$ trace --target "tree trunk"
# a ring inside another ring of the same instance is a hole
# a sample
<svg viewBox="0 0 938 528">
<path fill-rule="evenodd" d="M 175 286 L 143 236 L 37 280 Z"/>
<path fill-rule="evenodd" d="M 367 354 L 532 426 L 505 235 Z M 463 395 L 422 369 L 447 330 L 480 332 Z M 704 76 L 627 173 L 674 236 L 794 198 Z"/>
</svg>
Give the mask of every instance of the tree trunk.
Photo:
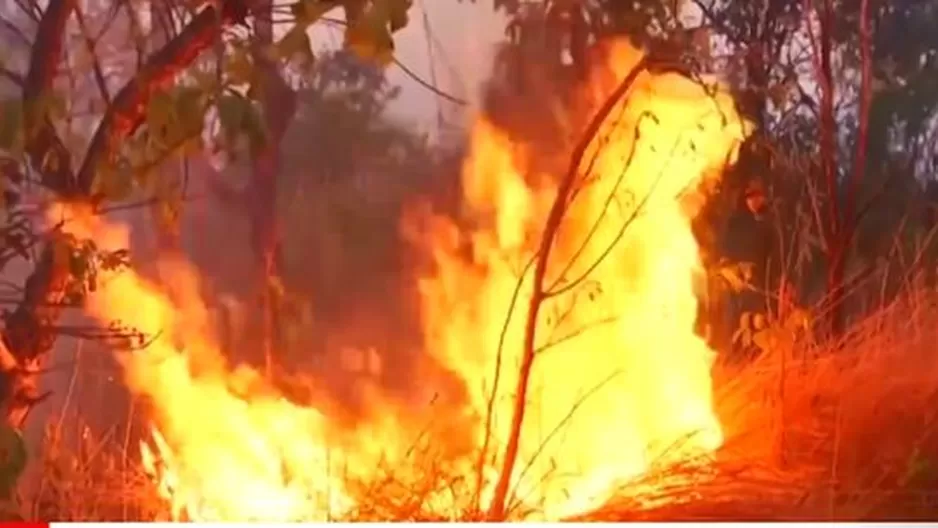
<svg viewBox="0 0 938 528">
<path fill-rule="evenodd" d="M 248 12 L 242 0 L 223 0 L 219 12 L 213 7 L 201 10 L 180 34 L 149 59 L 139 75 L 128 81 L 112 100 L 96 130 L 85 156 L 78 168 L 47 115 L 42 114 L 33 102 L 40 96 L 51 93 L 61 59 L 65 25 L 75 6 L 75 0 L 50 0 L 38 25 L 26 78 L 23 83 L 24 128 L 27 132 L 25 150 L 29 162 L 40 175 L 41 182 L 62 201 L 93 206 L 102 198 L 93 196 L 96 175 L 103 164 L 110 162 L 111 146 L 123 142 L 143 124 L 146 108 L 155 89 L 189 65 L 213 42 L 225 25 L 243 22 Z M 5 423 L 20 429 L 29 412 L 44 397 L 38 393 L 38 378 L 57 337 L 55 325 L 61 313 L 68 288 L 73 284 L 70 253 L 72 248 L 67 236 L 53 235 L 46 245 L 32 273 L 26 282 L 22 302 L 5 320 L 0 351 L 0 405 Z"/>
<path fill-rule="evenodd" d="M 173 207 L 176 198 L 172 194 L 181 191 L 181 180 L 178 168 L 174 166 L 174 162 L 168 159 L 156 169 L 158 180 L 158 184 L 164 192 L 160 193 L 160 203 L 156 203 L 153 213 L 156 235 L 156 248 L 160 255 L 178 255 L 182 253 L 180 230 L 179 232 L 180 211 Z M 149 48 L 148 53 L 151 57 L 170 41 L 172 20 L 171 4 L 157 0 L 151 0 L 149 8 L 151 25 L 148 41 Z"/>
<path fill-rule="evenodd" d="M 281 76 L 277 64 L 262 51 L 273 42 L 272 27 L 269 17 L 261 17 L 256 22 L 255 31 L 256 37 L 254 59 L 258 74 L 255 88 L 259 91 L 266 131 L 264 144 L 255 150 L 252 166 L 250 211 L 253 247 L 257 261 L 256 273 L 261 345 L 262 363 L 268 376 L 272 373 L 275 348 L 277 344 L 277 286 L 279 279 L 279 229 L 277 215 L 277 178 L 280 171 L 281 155 L 280 149 L 282 141 L 295 111 L 295 93 Z M 269 13 L 272 8 L 271 0 L 262 0 L 257 12 Z"/>
</svg>

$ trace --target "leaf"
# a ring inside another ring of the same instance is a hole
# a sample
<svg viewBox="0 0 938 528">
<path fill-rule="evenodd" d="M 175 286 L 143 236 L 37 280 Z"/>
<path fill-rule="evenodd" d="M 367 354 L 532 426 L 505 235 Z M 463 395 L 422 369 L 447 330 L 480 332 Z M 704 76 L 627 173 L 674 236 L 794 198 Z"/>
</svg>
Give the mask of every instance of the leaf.
<svg viewBox="0 0 938 528">
<path fill-rule="evenodd" d="M 167 234 L 174 238 L 178 237 L 180 233 L 180 216 L 182 204 L 182 200 L 178 197 L 179 192 L 171 196 L 164 196 L 155 202 L 156 219 L 160 229 L 163 233 Z"/>
<path fill-rule="evenodd" d="M 759 313 L 754 315 L 752 325 L 754 329 L 758 330 L 762 330 L 767 328 L 768 324 L 766 318 L 763 314 Z"/>
<path fill-rule="evenodd" d="M 732 337 L 732 342 L 741 344 L 742 346 L 747 347 L 751 344 L 752 339 L 752 335 L 751 331 L 747 328 L 738 328 L 734 333 Z"/>
<path fill-rule="evenodd" d="M 249 105 L 244 115 L 242 126 L 242 133 L 247 138 L 249 147 L 253 152 L 263 148 L 266 143 L 267 138 L 266 131 L 266 126 L 259 111 L 254 106 Z"/>
<path fill-rule="evenodd" d="M 249 99 L 239 95 L 227 94 L 219 98 L 217 105 L 219 119 L 222 129 L 224 140 L 229 149 L 235 150 L 240 138 L 246 137 L 251 148 L 259 148 L 266 142 L 266 132 L 263 120 L 256 108 Z"/>
<path fill-rule="evenodd" d="M 23 136 L 22 132 L 23 120 L 21 101 L 18 98 L 0 101 L 0 148 L 12 152 L 19 152 L 23 144 Z"/>
<path fill-rule="evenodd" d="M 408 11 L 412 6 L 412 0 L 385 0 L 385 3 L 388 4 L 388 14 L 389 28 L 392 33 L 394 33 L 405 27 L 409 21 Z"/>
<path fill-rule="evenodd" d="M 702 26 L 691 31 L 691 42 L 696 52 L 703 60 L 707 61 L 712 59 L 712 36 L 710 28 L 706 26 Z"/>
<path fill-rule="evenodd" d="M 374 0 L 361 13 L 350 13 L 346 15 L 349 22 L 345 35 L 345 46 L 362 58 L 375 61 L 384 67 L 392 62 L 395 49 L 392 34 L 405 26 L 408 21 L 408 12 L 412 4 L 412 0 Z"/>
<path fill-rule="evenodd" d="M 290 10 L 295 19 L 296 24 L 305 26 L 304 28 L 318 21 L 320 18 L 333 9 L 339 7 L 339 2 L 326 0 L 300 0 L 290 5 Z"/>
<path fill-rule="evenodd" d="M 767 352 L 774 349 L 777 341 L 777 337 L 771 329 L 767 329 L 754 333 L 752 340 L 753 344 L 760 349 Z"/>
<path fill-rule="evenodd" d="M 9 500 L 13 497 L 17 483 L 26 466 L 27 460 L 26 446 L 21 435 L 14 428 L 7 424 L 1 424 L 0 429 L 0 500 Z"/>
<path fill-rule="evenodd" d="M 245 118 L 244 116 L 246 111 L 244 98 L 236 95 L 227 94 L 220 97 L 216 105 L 220 125 L 226 136 L 231 137 L 236 136 L 239 132 Z"/>
<path fill-rule="evenodd" d="M 310 68 L 314 62 L 315 57 L 312 51 L 312 46 L 305 27 L 298 24 L 289 30 L 275 45 L 275 53 L 278 58 L 290 61 L 295 61 L 299 63 L 302 68 Z"/>
<path fill-rule="evenodd" d="M 205 107 L 205 93 L 203 89 L 197 86 L 178 86 L 173 92 L 174 104 L 177 114 L 181 119 L 182 123 L 187 125 L 185 128 L 190 131 L 195 130 L 201 130 L 203 114 Z"/>
<path fill-rule="evenodd" d="M 795 87 L 796 79 L 787 79 L 770 86 L 767 90 L 768 97 L 777 109 L 784 109 L 790 100 L 793 93 L 795 93 Z"/>
<path fill-rule="evenodd" d="M 802 329 L 806 329 L 810 328 L 811 316 L 806 310 L 798 308 L 791 311 L 786 320 L 786 328 L 792 331 Z"/>
<path fill-rule="evenodd" d="M 225 65 L 225 71 L 227 75 L 228 82 L 233 85 L 240 85 L 253 83 L 254 77 L 254 65 L 250 55 L 247 50 L 242 47 L 235 47 L 227 57 Z"/>
<path fill-rule="evenodd" d="M 373 61 L 384 67 L 393 61 L 394 43 L 389 32 L 382 26 L 366 22 L 360 22 L 348 28 L 345 34 L 345 46 L 359 57 L 364 59 Z"/>
<path fill-rule="evenodd" d="M 171 95 L 166 92 L 158 92 L 152 96 L 147 109 L 146 118 L 148 137 L 151 141 L 155 143 L 157 148 L 168 146 L 169 129 L 176 124 L 176 109 Z"/>
<path fill-rule="evenodd" d="M 733 291 L 739 293 L 747 290 L 751 288 L 749 283 L 752 277 L 752 266 L 748 263 L 738 263 L 736 264 L 722 266 L 717 270 L 718 275 L 724 279 Z"/>
<path fill-rule="evenodd" d="M 119 201 L 128 198 L 133 190 L 134 176 L 132 168 L 130 164 L 127 160 L 121 160 L 114 166 L 107 165 L 100 169 L 94 183 L 95 187 L 93 191 L 95 195 L 104 197 L 110 200 Z"/>
<path fill-rule="evenodd" d="M 55 92 L 50 92 L 36 100 L 37 108 L 45 118 L 53 121 L 61 119 L 67 115 L 68 107 L 68 102 L 66 98 L 63 94 Z"/>
</svg>

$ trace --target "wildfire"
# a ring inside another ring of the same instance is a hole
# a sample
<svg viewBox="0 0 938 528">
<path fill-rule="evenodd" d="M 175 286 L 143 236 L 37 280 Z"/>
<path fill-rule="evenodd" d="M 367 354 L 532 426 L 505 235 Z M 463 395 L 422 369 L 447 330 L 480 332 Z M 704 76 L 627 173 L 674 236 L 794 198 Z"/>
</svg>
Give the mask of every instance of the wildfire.
<svg viewBox="0 0 938 528">
<path fill-rule="evenodd" d="M 714 450 L 722 444 L 722 432 L 712 406 L 710 368 L 715 354 L 694 330 L 698 304 L 697 289 L 704 281 L 699 248 L 690 223 L 705 201 L 707 184 L 718 178 L 746 131 L 726 93 L 708 94 L 706 88 L 678 74 L 656 75 L 644 72 L 612 113 L 586 154 L 578 187 L 561 224 L 546 276 L 550 297 L 537 324 L 536 357 L 529 385 L 528 414 L 521 437 L 520 461 L 514 473 L 515 490 L 553 519 L 583 511 L 607 498 L 617 484 L 646 471 L 654 462 L 673 461 Z M 531 294 L 530 262 L 543 235 L 544 221 L 556 195 L 558 176 L 531 174 L 530 153 L 483 119 L 474 128 L 471 154 L 463 173 L 465 212 L 474 229 L 466 231 L 447 218 L 424 216 L 410 226 L 410 233 L 434 258 L 437 274 L 421 279 L 428 350 L 464 379 L 480 416 L 488 416 L 492 390 L 490 443 L 496 456 L 504 449 L 513 410 L 528 299 Z M 609 66 L 617 83 L 640 61 L 637 50 L 620 42 L 608 50 Z M 599 75 L 592 85 L 603 96 L 611 91 Z M 519 278 L 526 275 L 514 302 Z M 485 430 L 477 442 L 485 445 Z M 464 246 L 472 248 L 467 260 Z"/>
<path fill-rule="evenodd" d="M 711 94 L 681 76 L 644 73 L 606 123 L 587 154 L 592 170 L 583 169 L 576 195 L 564 217 L 546 277 L 552 294 L 536 325 L 537 350 L 514 485 L 520 500 L 552 519 L 583 511 L 607 498 L 617 484 L 647 471 L 657 459 L 675 460 L 713 451 L 722 444 L 722 432 L 712 406 L 710 368 L 714 353 L 694 331 L 701 275 L 699 250 L 690 223 L 705 199 L 702 184 L 717 178 L 744 133 L 727 94 Z M 322 520 L 342 516 L 367 499 L 349 488 L 350 478 L 367 480 L 382 461 L 400 459 L 409 445 L 410 431 L 377 392 L 369 401 L 383 412 L 351 431 L 334 425 L 324 411 L 288 401 L 249 367 L 229 368 L 214 338 L 195 272 L 182 262 L 163 262 L 160 275 L 167 287 L 158 287 L 129 270 L 113 276 L 87 302 L 87 312 L 106 324 L 116 320 L 151 337 L 145 348 L 120 354 L 128 388 L 147 399 L 152 409 L 152 440 L 142 446 L 142 458 L 177 518 L 216 520 Z M 466 222 L 415 212 L 404 219 L 404 232 L 437 264 L 432 274 L 416 278 L 420 287 L 427 360 L 439 362 L 463 381 L 470 397 L 462 413 L 477 416 L 477 427 L 433 440 L 440 443 L 472 440 L 486 451 L 481 474 L 483 508 L 490 499 L 511 419 L 530 281 L 528 268 L 556 191 L 556 176 L 528 174 L 532 155 L 482 119 L 472 131 L 472 151 L 462 171 Z M 128 229 L 80 214 L 65 227 L 106 247 L 128 247 Z M 620 78 L 638 61 L 637 51 L 620 43 L 609 52 L 611 70 Z M 453 462 L 469 481 L 477 478 L 475 457 Z"/>
</svg>

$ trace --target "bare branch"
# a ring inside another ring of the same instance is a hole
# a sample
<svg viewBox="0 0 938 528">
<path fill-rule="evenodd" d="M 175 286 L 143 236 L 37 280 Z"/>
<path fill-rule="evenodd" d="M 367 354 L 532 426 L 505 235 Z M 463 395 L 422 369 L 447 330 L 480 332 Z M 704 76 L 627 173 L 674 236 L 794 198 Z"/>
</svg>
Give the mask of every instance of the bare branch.
<svg viewBox="0 0 938 528">
<path fill-rule="evenodd" d="M 110 106 L 111 98 L 96 50 L 96 41 L 91 38 L 86 25 L 84 16 L 80 7 L 76 5 L 75 12 L 76 18 L 80 27 L 87 51 L 92 59 L 92 67 L 95 79 L 97 83 L 100 94 L 106 105 Z"/>
<path fill-rule="evenodd" d="M 579 174 L 584 155 L 608 117 L 631 88 L 640 74 L 647 69 L 649 62 L 647 56 L 643 56 L 607 99 L 592 120 L 573 151 L 567 173 L 561 183 L 547 219 L 536 261 L 533 282 L 533 291 L 529 302 L 519 376 L 515 394 L 514 407 L 508 440 L 500 474 L 495 487 L 492 503 L 488 513 L 490 519 L 504 519 L 507 496 L 520 444 L 520 436 L 527 405 L 528 383 L 535 355 L 535 337 L 539 312 L 546 297 L 544 282 L 551 251 L 556 240 L 556 236 L 567 207 L 570 194 Z"/>
</svg>

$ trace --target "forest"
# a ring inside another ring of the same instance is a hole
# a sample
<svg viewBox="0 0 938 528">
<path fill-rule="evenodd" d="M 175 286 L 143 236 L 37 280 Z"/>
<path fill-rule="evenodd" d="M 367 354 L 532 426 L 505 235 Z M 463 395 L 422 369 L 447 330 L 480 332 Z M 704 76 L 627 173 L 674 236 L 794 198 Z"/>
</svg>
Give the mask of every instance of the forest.
<svg viewBox="0 0 938 528">
<path fill-rule="evenodd" d="M 73 521 L 905 521 L 938 520 L 938 363 L 933 355 L 938 328 L 938 0 L 13 0 L 0 4 L 0 466 L 0 520 Z"/>
</svg>

